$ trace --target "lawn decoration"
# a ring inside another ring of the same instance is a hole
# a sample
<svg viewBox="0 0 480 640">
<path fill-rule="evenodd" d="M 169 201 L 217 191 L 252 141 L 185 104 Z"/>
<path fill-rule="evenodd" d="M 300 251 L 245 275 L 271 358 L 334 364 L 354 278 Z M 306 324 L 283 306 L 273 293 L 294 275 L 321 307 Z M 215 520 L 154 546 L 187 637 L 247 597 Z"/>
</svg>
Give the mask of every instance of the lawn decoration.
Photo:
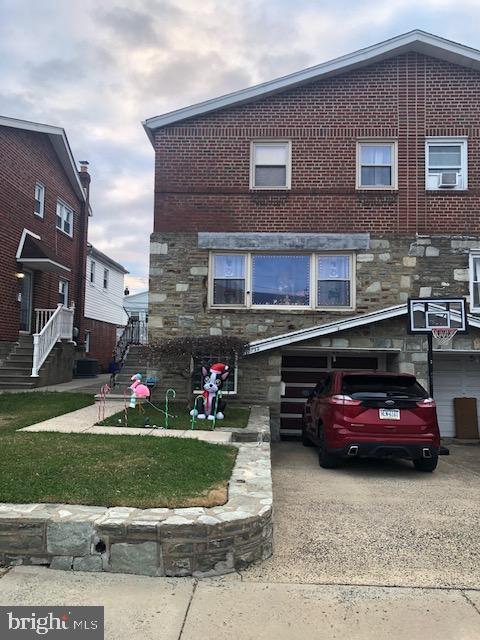
<svg viewBox="0 0 480 640">
<path fill-rule="evenodd" d="M 202 366 L 203 394 L 195 399 L 194 407 L 190 412 L 192 419 L 192 429 L 195 425 L 195 419 L 203 420 L 206 419 L 213 422 L 212 428 L 215 428 L 216 419 L 220 420 L 224 419 L 224 415 L 226 403 L 222 398 L 221 388 L 223 383 L 228 377 L 230 373 L 228 365 L 221 363 L 214 363 L 208 368 Z"/>
<path fill-rule="evenodd" d="M 171 416 L 168 412 L 169 398 L 169 394 L 174 400 L 176 396 L 176 393 L 174 389 L 170 388 L 166 390 L 165 399 L 165 409 L 164 413 L 165 417 L 165 429 L 168 429 L 168 421 L 169 417 L 173 417 L 175 416 Z"/>
<path fill-rule="evenodd" d="M 130 400 L 130 408 L 135 408 L 137 399 L 148 399 L 150 396 L 150 391 L 149 387 L 142 383 L 142 373 L 138 373 L 133 375 L 131 379 L 133 382 L 129 388 L 132 392 Z M 139 402 L 138 409 L 141 414 L 143 410 Z"/>
<path fill-rule="evenodd" d="M 111 388 L 108 384 L 104 384 L 101 388 L 99 396 L 98 411 L 98 422 L 105 419 L 105 417 L 106 395 L 111 392 Z"/>
</svg>

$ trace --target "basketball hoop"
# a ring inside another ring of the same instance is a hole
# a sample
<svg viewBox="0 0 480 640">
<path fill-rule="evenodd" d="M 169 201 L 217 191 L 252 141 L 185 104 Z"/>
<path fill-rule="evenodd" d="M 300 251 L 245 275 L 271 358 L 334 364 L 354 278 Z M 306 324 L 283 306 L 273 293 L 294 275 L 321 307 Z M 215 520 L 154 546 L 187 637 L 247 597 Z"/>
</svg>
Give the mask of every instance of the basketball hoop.
<svg viewBox="0 0 480 640">
<path fill-rule="evenodd" d="M 447 345 L 452 341 L 458 330 L 459 329 L 448 327 L 435 327 L 431 330 L 434 338 L 435 338 L 439 345 Z"/>
</svg>

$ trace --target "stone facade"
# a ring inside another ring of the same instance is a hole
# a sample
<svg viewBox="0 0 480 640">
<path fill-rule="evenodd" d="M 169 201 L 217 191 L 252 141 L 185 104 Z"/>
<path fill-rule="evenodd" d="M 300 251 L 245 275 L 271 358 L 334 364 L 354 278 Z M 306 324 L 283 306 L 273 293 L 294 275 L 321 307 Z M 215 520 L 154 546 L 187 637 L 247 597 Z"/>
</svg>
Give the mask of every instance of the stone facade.
<svg viewBox="0 0 480 640">
<path fill-rule="evenodd" d="M 156 576 L 199 576 L 219 575 L 240 569 L 252 562 L 268 558 L 272 553 L 272 489 L 269 444 L 238 443 L 238 455 L 229 485 L 228 500 L 225 505 L 211 508 L 198 507 L 175 509 L 160 508 L 140 509 L 125 507 L 110 508 L 89 506 L 36 504 L 30 505 L 0 505 L 0 565 L 35 564 L 49 566 L 53 569 L 129 573 Z M 265 408 L 257 408 L 252 414 L 249 434 L 264 431 L 268 424 L 268 414 Z"/>
</svg>

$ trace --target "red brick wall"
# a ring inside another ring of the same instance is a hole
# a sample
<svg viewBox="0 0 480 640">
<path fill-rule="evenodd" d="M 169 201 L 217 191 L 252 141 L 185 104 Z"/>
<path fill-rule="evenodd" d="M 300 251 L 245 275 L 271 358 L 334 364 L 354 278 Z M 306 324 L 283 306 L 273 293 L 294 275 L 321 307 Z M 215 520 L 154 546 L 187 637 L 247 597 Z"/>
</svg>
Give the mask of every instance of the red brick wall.
<svg viewBox="0 0 480 640">
<path fill-rule="evenodd" d="M 86 356 L 88 358 L 98 359 L 100 367 L 103 372 L 107 372 L 109 364 L 112 358 L 112 353 L 116 345 L 116 325 L 92 319 L 85 318 L 85 330 L 90 331 L 90 349 Z"/>
<path fill-rule="evenodd" d="M 412 52 L 362 69 L 320 81 L 248 104 L 230 108 L 159 130 L 155 137 L 156 160 L 155 183 L 155 231 L 257 231 L 336 232 L 367 231 L 378 233 L 478 233 L 480 229 L 480 109 L 480 73 Z M 468 135 L 468 192 L 425 192 L 425 136 Z M 355 185 L 357 139 L 371 137 L 394 138 L 398 140 L 399 159 L 398 192 L 356 192 Z M 249 192 L 250 143 L 251 139 L 267 137 L 292 139 L 292 189 L 287 192 Z"/>
<path fill-rule="evenodd" d="M 84 210 L 85 206 L 75 193 L 47 136 L 43 134 L 0 126 L 0 273 L 0 341 L 14 340 L 18 339 L 20 303 L 16 301 L 20 286 L 14 274 L 21 269 L 15 257 L 23 229 L 26 228 L 39 236 L 57 254 L 59 262 L 70 268 L 70 273 L 47 272 L 34 272 L 33 308 L 55 308 L 58 302 L 58 284 L 59 276 L 69 281 L 69 304 L 76 302 L 75 324 L 83 335 L 84 282 L 85 274 L 87 219 Z M 62 199 L 74 209 L 73 239 L 56 229 L 56 210 L 57 196 Z M 34 192 L 36 180 L 42 182 L 45 187 L 45 207 L 43 220 L 34 214 Z"/>
</svg>

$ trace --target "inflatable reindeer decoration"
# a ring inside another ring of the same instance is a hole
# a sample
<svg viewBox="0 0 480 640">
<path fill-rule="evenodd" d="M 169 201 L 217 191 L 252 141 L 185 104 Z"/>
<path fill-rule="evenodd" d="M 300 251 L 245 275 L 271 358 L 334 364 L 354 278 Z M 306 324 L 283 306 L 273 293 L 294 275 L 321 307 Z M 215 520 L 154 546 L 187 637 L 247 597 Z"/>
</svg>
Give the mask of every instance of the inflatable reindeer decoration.
<svg viewBox="0 0 480 640">
<path fill-rule="evenodd" d="M 214 363 L 207 369 L 204 365 L 202 368 L 202 386 L 204 390 L 202 395 L 197 397 L 194 404 L 194 407 L 189 414 L 199 419 L 218 420 L 224 419 L 225 402 L 222 398 L 221 389 L 223 383 L 228 377 L 230 373 L 228 365 L 221 363 Z"/>
</svg>

